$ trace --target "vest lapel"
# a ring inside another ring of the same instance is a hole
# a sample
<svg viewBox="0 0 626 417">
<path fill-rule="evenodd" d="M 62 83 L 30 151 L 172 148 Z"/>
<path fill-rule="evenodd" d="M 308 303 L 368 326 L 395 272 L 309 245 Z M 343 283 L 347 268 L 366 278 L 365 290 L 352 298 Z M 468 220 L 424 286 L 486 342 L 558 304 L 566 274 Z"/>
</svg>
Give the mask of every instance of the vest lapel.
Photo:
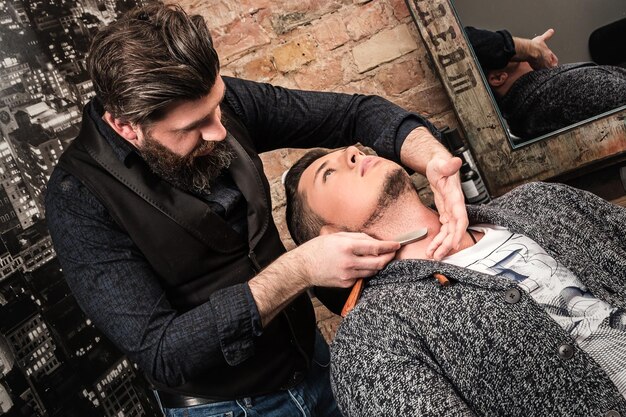
<svg viewBox="0 0 626 417">
<path fill-rule="evenodd" d="M 229 167 L 229 171 L 235 183 L 246 199 L 247 205 L 248 232 L 250 249 L 253 249 L 261 238 L 267 228 L 269 221 L 271 202 L 264 186 L 262 177 L 252 160 L 250 156 L 239 142 L 238 143 L 229 132 L 226 140 L 236 154 Z"/>
<path fill-rule="evenodd" d="M 122 163 L 110 150 L 110 145 L 101 137 L 94 124 L 88 118 L 84 118 L 81 134 L 77 139 L 85 148 L 90 156 L 122 183 L 162 213 L 184 228 L 192 235 L 216 251 L 221 253 L 228 252 L 235 248 L 241 247 L 244 243 L 240 236 L 220 217 L 211 211 L 206 203 L 200 199 L 173 186 L 152 173 L 143 160 L 138 157 L 129 157 L 126 164 Z"/>
</svg>

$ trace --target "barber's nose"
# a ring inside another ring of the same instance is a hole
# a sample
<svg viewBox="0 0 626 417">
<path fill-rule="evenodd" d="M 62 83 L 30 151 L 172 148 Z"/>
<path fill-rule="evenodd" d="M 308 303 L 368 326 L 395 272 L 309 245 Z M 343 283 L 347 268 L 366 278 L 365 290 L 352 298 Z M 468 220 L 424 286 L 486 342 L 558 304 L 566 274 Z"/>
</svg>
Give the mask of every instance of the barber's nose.
<svg viewBox="0 0 626 417">
<path fill-rule="evenodd" d="M 364 154 L 355 146 L 351 146 L 346 149 L 346 162 L 350 168 L 356 166 L 358 157 Z"/>
<path fill-rule="evenodd" d="M 225 139 L 227 135 L 227 132 L 221 120 L 221 111 L 215 111 L 214 117 L 210 124 L 206 126 L 201 130 L 201 134 L 202 140 L 219 142 Z"/>
<path fill-rule="evenodd" d="M 206 141 L 213 141 L 218 142 L 223 140 L 226 138 L 227 134 L 226 128 L 220 122 L 213 127 L 202 132 L 202 139 Z"/>
</svg>

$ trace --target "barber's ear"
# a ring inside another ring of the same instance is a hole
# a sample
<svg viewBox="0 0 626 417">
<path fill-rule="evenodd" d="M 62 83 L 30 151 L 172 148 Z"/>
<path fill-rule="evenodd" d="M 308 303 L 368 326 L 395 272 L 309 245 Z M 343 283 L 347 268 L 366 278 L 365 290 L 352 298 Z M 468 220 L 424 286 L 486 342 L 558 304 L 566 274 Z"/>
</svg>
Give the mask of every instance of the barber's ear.
<svg viewBox="0 0 626 417">
<path fill-rule="evenodd" d="M 128 122 L 125 122 L 119 119 L 112 116 L 109 112 L 104 112 L 103 118 L 112 129 L 119 135 L 134 146 L 136 147 L 139 140 L 137 133 L 138 129 L 137 125 L 134 125 Z"/>
<path fill-rule="evenodd" d="M 488 83 L 493 87 L 499 87 L 505 83 L 507 81 L 508 77 L 508 73 L 506 71 L 500 70 L 496 70 L 498 71 L 493 71 L 489 72 L 488 77 Z"/>
<path fill-rule="evenodd" d="M 328 224 L 321 227 L 319 235 L 324 235 L 341 232 L 344 231 L 344 230 L 334 225 L 332 225 Z"/>
</svg>

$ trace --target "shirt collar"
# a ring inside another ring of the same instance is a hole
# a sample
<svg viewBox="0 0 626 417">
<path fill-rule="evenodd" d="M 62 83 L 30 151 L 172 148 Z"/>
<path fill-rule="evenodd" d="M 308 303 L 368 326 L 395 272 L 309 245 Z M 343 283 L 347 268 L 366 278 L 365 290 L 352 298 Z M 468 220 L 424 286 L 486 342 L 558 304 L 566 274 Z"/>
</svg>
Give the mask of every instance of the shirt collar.
<svg viewBox="0 0 626 417">
<path fill-rule="evenodd" d="M 101 101 L 98 97 L 95 97 L 87 104 L 89 117 L 91 118 L 100 134 L 105 138 L 112 148 L 117 158 L 124 163 L 131 155 L 136 156 L 140 156 L 140 154 L 135 147 L 131 145 L 119 135 L 106 123 L 102 117 L 104 113 L 104 108 Z"/>
</svg>

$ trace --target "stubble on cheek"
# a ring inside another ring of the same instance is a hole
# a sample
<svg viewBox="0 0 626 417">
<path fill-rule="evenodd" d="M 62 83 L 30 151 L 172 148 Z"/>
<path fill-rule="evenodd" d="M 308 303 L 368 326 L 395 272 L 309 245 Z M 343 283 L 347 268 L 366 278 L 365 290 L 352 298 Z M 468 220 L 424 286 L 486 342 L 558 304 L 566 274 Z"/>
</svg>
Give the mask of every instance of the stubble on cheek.
<svg viewBox="0 0 626 417">
<path fill-rule="evenodd" d="M 412 189 L 413 185 L 410 179 L 402 168 L 399 167 L 388 174 L 383 185 L 383 189 L 380 195 L 375 208 L 370 216 L 361 227 L 361 230 L 369 228 L 380 220 L 383 216 L 388 208 L 405 192 Z"/>
</svg>

